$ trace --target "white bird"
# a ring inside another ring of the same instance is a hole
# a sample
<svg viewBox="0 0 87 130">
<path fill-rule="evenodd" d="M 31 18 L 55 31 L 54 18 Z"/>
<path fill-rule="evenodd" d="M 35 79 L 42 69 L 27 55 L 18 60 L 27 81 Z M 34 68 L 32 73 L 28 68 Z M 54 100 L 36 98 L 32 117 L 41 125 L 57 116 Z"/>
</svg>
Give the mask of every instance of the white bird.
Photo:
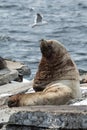
<svg viewBox="0 0 87 130">
<path fill-rule="evenodd" d="M 43 21 L 43 15 L 42 17 L 40 13 L 37 13 L 36 17 L 35 18 L 35 22 L 32 26 L 32 28 L 36 26 L 40 26 L 48 23 L 45 21 Z"/>
</svg>

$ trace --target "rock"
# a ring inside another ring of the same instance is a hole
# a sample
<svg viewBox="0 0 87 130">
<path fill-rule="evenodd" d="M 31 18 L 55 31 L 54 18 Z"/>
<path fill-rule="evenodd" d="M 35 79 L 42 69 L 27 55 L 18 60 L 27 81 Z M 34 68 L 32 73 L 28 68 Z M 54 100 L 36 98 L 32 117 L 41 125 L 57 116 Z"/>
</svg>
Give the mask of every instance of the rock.
<svg viewBox="0 0 87 130">
<path fill-rule="evenodd" d="M 6 68 L 6 64 L 5 60 L 1 57 L 0 58 L 0 70 Z"/>
<path fill-rule="evenodd" d="M 5 106 L 4 107 L 0 107 L 0 113 L 1 117 L 0 119 L 0 123 L 5 125 L 8 124 L 8 125 L 12 125 L 17 128 L 18 125 L 20 128 L 25 126 L 25 128 L 29 128 L 30 126 L 35 127 L 41 128 L 48 129 L 48 128 L 53 130 L 54 129 L 86 129 L 87 127 L 87 107 L 85 106 L 70 106 L 66 105 L 58 106 L 52 106 L 48 105 L 50 106 L 35 106 L 23 107 L 13 108 L 9 108 Z M 10 127 L 11 129 L 11 126 Z"/>
<path fill-rule="evenodd" d="M 10 82 L 16 78 L 18 77 L 18 72 L 15 70 L 10 70 L 6 68 L 1 70 L 0 71 L 0 85 L 2 85 L 6 84 Z"/>
<path fill-rule="evenodd" d="M 30 69 L 25 65 L 19 62 L 12 61 L 4 59 L 0 57 L 0 85 L 3 85 L 8 83 L 14 80 L 20 82 L 24 81 L 23 80 L 23 75 L 27 75 L 26 74 L 30 75 Z"/>
<path fill-rule="evenodd" d="M 3 128 L 1 130 L 56 130 L 56 129 L 48 129 L 46 128 L 46 129 L 45 128 L 38 128 L 39 127 L 19 126 L 19 125 L 5 125 L 5 126 L 3 126 Z M 58 130 L 58 129 L 57 130 Z"/>
<path fill-rule="evenodd" d="M 2 85 L 8 83 L 12 80 L 13 80 L 18 77 L 18 75 L 17 71 L 13 70 L 9 70 L 7 67 L 7 62 L 6 64 L 5 58 L 4 60 L 1 56 L 0 59 L 0 85 Z"/>
<path fill-rule="evenodd" d="M 28 66 L 23 64 L 23 63 L 18 62 L 9 60 L 6 59 L 5 62 L 6 60 L 7 68 L 11 70 L 16 70 L 20 73 L 24 75 L 30 75 L 31 73 L 31 72 Z"/>
<path fill-rule="evenodd" d="M 86 99 L 82 99 L 80 102 L 78 99 L 78 101 L 72 104 L 73 105 L 80 105 L 78 106 L 83 105 L 87 105 L 87 97 Z"/>
<path fill-rule="evenodd" d="M 68 102 L 67 105 L 80 105 L 78 106 L 83 105 L 87 105 L 87 83 L 83 83 L 85 84 L 80 84 L 81 94 L 82 92 L 82 97 L 80 98 L 73 99 Z"/>
<path fill-rule="evenodd" d="M 3 97 L 3 95 L 8 94 L 13 95 L 18 93 L 25 92 L 30 88 L 32 87 L 32 81 L 30 81 L 23 83 L 24 82 L 18 83 L 20 82 L 15 82 L 7 84 L 0 86 L 0 97 Z M 3 89 L 4 88 L 6 89 Z"/>
<path fill-rule="evenodd" d="M 51 130 L 49 129 L 40 128 L 34 127 L 24 126 L 12 125 L 8 125 L 6 126 L 2 126 L 4 127 L 0 130 Z M 53 130 L 53 129 L 52 128 L 52 130 Z"/>
<path fill-rule="evenodd" d="M 3 125 L 1 122 L 0 126 L 0 130 L 3 126 Z"/>
<path fill-rule="evenodd" d="M 17 78 L 13 80 L 19 82 L 23 82 L 23 75 L 19 73 Z"/>
<path fill-rule="evenodd" d="M 80 75 L 80 84 L 82 84 L 87 83 L 87 74 L 82 74 L 84 75 Z"/>
</svg>

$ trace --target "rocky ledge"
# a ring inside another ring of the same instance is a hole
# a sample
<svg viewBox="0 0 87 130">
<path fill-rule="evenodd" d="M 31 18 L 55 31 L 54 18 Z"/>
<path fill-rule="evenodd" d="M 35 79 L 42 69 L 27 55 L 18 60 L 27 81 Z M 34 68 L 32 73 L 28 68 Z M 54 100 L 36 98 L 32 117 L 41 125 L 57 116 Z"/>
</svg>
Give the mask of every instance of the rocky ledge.
<svg viewBox="0 0 87 130">
<path fill-rule="evenodd" d="M 70 129 L 68 130 L 77 129 L 83 129 L 81 130 L 87 129 L 87 81 L 85 76 L 81 77 L 81 89 L 83 97 L 80 99 L 76 99 L 69 102 L 68 105 L 56 106 L 32 106 L 13 108 L 9 108 L 7 105 L 8 96 L 20 93 L 31 92 L 29 93 L 34 92 L 32 88 L 32 85 L 33 81 L 24 80 L 24 79 L 20 82 L 12 81 L 16 79 L 18 81 L 20 79 L 19 74 L 21 73 L 22 75 L 26 74 L 30 74 L 30 69 L 27 68 L 27 66 L 19 62 L 12 61 L 8 60 L 5 60 L 5 63 L 4 61 L 0 70 L 0 129 L 3 130 L 49 130 Z M 3 64 L 5 65 L 3 68 Z M 1 59 L 2 61 L 4 60 L 2 59 Z"/>
<path fill-rule="evenodd" d="M 21 74 L 26 75 L 30 75 L 31 73 L 31 72 L 28 66 L 22 63 L 16 61 L 12 61 L 7 59 L 5 59 L 7 66 L 8 69 L 11 70 L 16 70 Z"/>
<path fill-rule="evenodd" d="M 86 129 L 87 127 L 87 107 L 85 106 L 70 106 L 65 105 L 61 106 L 33 106 L 27 107 L 9 108 L 5 106 L 0 108 L 0 116 L 1 114 L 0 121 L 2 128 L 2 130 L 7 130 L 7 128 L 11 130 L 15 130 L 13 129 L 20 130 L 28 130 L 30 126 L 33 127 L 38 127 L 38 130 L 42 128 L 43 129 L 45 130 L 50 129 L 68 129 Z M 4 128 L 3 125 L 6 125 Z"/>
<path fill-rule="evenodd" d="M 7 68 L 0 70 L 0 85 L 3 85 L 8 83 L 12 81 L 18 77 L 18 71 L 14 70 L 10 70 Z"/>
<path fill-rule="evenodd" d="M 18 107 L 10 108 L 7 106 L 5 101 L 8 100 L 8 96 L 11 95 L 13 95 L 19 93 L 24 93 L 28 91 L 26 90 L 30 90 L 31 91 L 33 81 L 26 81 L 22 82 L 16 82 L 4 85 L 3 84 L 0 88 L 0 124 L 1 130 L 39 130 L 48 130 L 69 129 L 83 129 L 83 130 L 87 128 L 87 95 L 87 84 L 81 84 L 81 88 L 83 95 L 83 99 L 75 100 L 70 104 L 69 105 L 55 106 L 50 106 L 52 105 L 46 106 L 36 106 Z M 5 89 L 5 90 L 3 89 L 4 87 Z M 84 95 L 85 93 L 85 97 Z"/>
<path fill-rule="evenodd" d="M 30 75 L 30 73 L 31 73 L 29 68 L 27 67 L 29 66 L 27 66 L 22 63 L 14 61 L 12 61 L 5 59 L 1 58 L 0 61 L 0 68 L 1 66 L 0 71 L 0 85 L 3 85 L 8 83 L 14 80 L 16 80 L 22 81 L 22 78 L 20 77 L 23 77 L 23 75 Z M 21 78 L 21 80 L 19 79 Z"/>
</svg>

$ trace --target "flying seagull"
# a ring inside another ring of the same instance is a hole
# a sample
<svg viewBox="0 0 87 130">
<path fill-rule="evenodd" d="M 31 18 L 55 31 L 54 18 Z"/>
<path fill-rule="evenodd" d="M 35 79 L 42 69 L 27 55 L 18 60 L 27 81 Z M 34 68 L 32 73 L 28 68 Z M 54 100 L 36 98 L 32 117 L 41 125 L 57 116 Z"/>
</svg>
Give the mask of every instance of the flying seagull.
<svg viewBox="0 0 87 130">
<path fill-rule="evenodd" d="M 36 26 L 40 26 L 48 23 L 45 21 L 43 21 L 43 16 L 39 13 L 38 12 L 35 18 L 35 22 L 32 26 L 32 28 Z"/>
<path fill-rule="evenodd" d="M 38 14 L 37 12 L 36 23 L 42 22 L 42 17 L 39 12 Z"/>
</svg>

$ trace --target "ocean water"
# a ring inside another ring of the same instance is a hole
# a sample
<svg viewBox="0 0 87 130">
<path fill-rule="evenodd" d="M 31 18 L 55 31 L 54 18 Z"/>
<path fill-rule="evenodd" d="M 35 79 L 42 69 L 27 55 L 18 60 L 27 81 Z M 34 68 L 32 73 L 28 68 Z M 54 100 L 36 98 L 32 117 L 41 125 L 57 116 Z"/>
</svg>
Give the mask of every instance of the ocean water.
<svg viewBox="0 0 87 130">
<path fill-rule="evenodd" d="M 0 0 L 0 56 L 4 57 L 5 58 L 9 58 L 18 61 L 20 61 L 26 64 L 30 67 L 31 71 L 31 76 L 27 78 L 31 79 L 33 78 L 36 72 L 41 55 L 39 45 L 39 40 L 43 38 L 46 39 L 53 39 L 58 40 L 64 44 L 64 45 L 67 49 L 76 63 L 80 72 L 87 72 L 87 0 L 48 0 L 50 1 L 44 0 Z M 34 20 L 36 13 L 40 13 L 43 15 L 43 19 L 49 23 L 46 25 L 38 26 L 34 28 L 32 28 L 32 24 L 34 23 Z"/>
</svg>

